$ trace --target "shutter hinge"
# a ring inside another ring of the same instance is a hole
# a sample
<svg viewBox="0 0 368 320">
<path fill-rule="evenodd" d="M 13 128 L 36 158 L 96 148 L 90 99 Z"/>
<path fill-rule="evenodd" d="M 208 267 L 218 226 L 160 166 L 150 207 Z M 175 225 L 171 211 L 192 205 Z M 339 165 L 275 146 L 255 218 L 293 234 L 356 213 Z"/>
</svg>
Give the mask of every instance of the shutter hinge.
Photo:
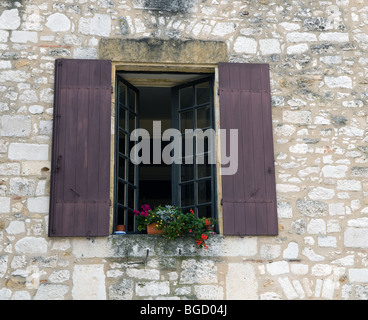
<svg viewBox="0 0 368 320">
<path fill-rule="evenodd" d="M 111 86 L 111 93 L 113 93 L 114 89 L 113 91 L 113 86 Z"/>
<path fill-rule="evenodd" d="M 221 198 L 221 206 L 223 206 L 223 198 Z"/>
<path fill-rule="evenodd" d="M 220 93 L 220 89 L 217 89 L 217 94 L 219 97 Z"/>
</svg>

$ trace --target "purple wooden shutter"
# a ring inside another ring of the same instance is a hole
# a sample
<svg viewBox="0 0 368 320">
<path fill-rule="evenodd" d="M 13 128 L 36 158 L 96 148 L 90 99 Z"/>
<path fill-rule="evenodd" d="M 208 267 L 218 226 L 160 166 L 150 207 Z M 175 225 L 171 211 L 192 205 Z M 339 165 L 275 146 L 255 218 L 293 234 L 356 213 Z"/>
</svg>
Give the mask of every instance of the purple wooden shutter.
<svg viewBox="0 0 368 320">
<path fill-rule="evenodd" d="M 110 202 L 110 155 L 111 129 L 111 62 L 99 60 L 74 60 L 60 59 L 55 61 L 55 91 L 51 191 L 50 208 L 49 236 L 105 236 L 109 234 Z"/>
<path fill-rule="evenodd" d="M 277 211 L 275 177 L 272 121 L 270 91 L 269 66 L 264 64 L 219 63 L 220 120 L 221 129 L 238 129 L 238 170 L 235 175 L 222 175 L 223 193 L 223 223 L 225 235 L 278 235 Z M 227 138 L 229 135 L 229 131 L 227 130 Z M 226 145 L 229 145 L 229 138 Z"/>
</svg>

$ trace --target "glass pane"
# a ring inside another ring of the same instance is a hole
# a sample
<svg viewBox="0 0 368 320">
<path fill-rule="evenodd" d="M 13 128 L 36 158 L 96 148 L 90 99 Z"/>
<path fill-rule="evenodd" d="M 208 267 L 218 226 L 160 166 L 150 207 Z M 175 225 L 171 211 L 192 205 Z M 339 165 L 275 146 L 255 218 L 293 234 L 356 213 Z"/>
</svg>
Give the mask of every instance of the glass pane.
<svg viewBox="0 0 368 320">
<path fill-rule="evenodd" d="M 212 210 L 211 205 L 207 205 L 209 206 L 201 206 L 197 208 L 198 216 L 200 218 L 210 218 L 212 215 Z"/>
<path fill-rule="evenodd" d="M 180 131 L 183 133 L 185 133 L 185 129 L 193 129 L 193 114 L 192 110 L 184 112 L 183 112 L 179 114 L 180 120 Z"/>
<path fill-rule="evenodd" d="M 119 127 L 125 130 L 126 130 L 126 112 L 124 108 L 120 107 L 119 110 Z"/>
<path fill-rule="evenodd" d="M 118 173 L 118 177 L 125 180 L 126 178 L 126 169 L 125 164 L 126 160 L 124 158 L 120 157 L 119 156 Z"/>
<path fill-rule="evenodd" d="M 118 149 L 119 147 L 119 152 L 123 154 L 126 154 L 126 135 L 124 133 L 120 132 L 119 133 L 119 144 Z"/>
<path fill-rule="evenodd" d="M 119 206 L 118 209 L 117 224 L 122 225 L 126 224 L 125 223 L 125 214 L 126 210 L 123 208 Z"/>
<path fill-rule="evenodd" d="M 197 177 L 199 178 L 210 177 L 211 175 L 211 166 L 209 163 L 208 154 L 204 154 L 206 155 L 201 155 L 196 158 L 197 163 Z"/>
<path fill-rule="evenodd" d="M 202 104 L 204 103 L 208 103 L 210 99 L 210 86 L 209 88 L 210 83 L 208 82 L 204 82 L 206 83 L 203 83 L 196 85 L 196 105 Z"/>
<path fill-rule="evenodd" d="M 120 181 L 118 183 L 118 202 L 121 204 L 125 205 L 125 192 L 126 184 Z"/>
<path fill-rule="evenodd" d="M 134 130 L 136 129 L 136 117 L 133 113 L 129 113 L 129 131 L 130 133 Z"/>
<path fill-rule="evenodd" d="M 183 108 L 193 107 L 193 99 L 194 101 L 193 93 L 193 89 L 192 87 L 188 87 L 180 90 L 179 91 L 179 109 L 185 109 Z"/>
<path fill-rule="evenodd" d="M 188 165 L 183 164 L 180 166 L 181 170 L 181 181 L 182 181 L 194 180 L 194 176 L 193 178 L 194 172 L 194 166 L 190 164 Z"/>
<path fill-rule="evenodd" d="M 128 232 L 132 232 L 136 231 L 134 229 L 134 219 L 135 221 L 133 210 L 128 210 L 128 223 L 127 230 Z"/>
<path fill-rule="evenodd" d="M 128 193 L 127 206 L 131 209 L 133 210 L 135 207 L 135 188 L 132 186 L 128 185 Z"/>
<path fill-rule="evenodd" d="M 194 204 L 194 190 L 193 183 L 191 183 L 189 184 L 181 185 L 181 206 L 189 206 Z"/>
<path fill-rule="evenodd" d="M 196 120 L 197 128 L 201 128 L 210 127 L 210 108 L 208 104 L 207 106 L 201 107 L 197 109 L 196 110 Z"/>
<path fill-rule="evenodd" d="M 135 184 L 135 171 L 136 167 L 130 160 L 129 162 L 129 176 L 128 181 L 133 184 Z"/>
<path fill-rule="evenodd" d="M 194 152 L 194 135 L 192 134 L 183 134 L 182 137 L 182 149 L 183 163 L 189 164 L 193 164 L 194 162 L 194 156 L 193 158 Z"/>
<path fill-rule="evenodd" d="M 135 112 L 136 110 L 136 93 L 130 88 L 128 88 L 128 103 L 129 109 Z"/>
<path fill-rule="evenodd" d="M 118 102 L 123 104 L 126 105 L 126 89 L 127 89 L 126 85 L 121 82 L 119 82 L 118 87 L 118 97 L 119 101 Z"/>
<path fill-rule="evenodd" d="M 206 181 L 201 181 L 197 183 L 197 194 L 198 204 L 202 203 L 211 202 L 211 180 L 204 180 Z"/>
</svg>

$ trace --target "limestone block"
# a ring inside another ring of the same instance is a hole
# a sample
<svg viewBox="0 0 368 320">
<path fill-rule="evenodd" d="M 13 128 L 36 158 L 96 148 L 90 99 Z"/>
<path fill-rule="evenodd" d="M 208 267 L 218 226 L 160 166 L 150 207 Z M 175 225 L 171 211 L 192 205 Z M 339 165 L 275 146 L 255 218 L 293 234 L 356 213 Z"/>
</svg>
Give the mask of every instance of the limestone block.
<svg viewBox="0 0 368 320">
<path fill-rule="evenodd" d="M 36 181 L 32 179 L 20 178 L 16 177 L 18 178 L 14 178 L 10 179 L 10 187 L 9 194 L 13 195 L 22 196 L 33 196 L 35 192 Z"/>
<path fill-rule="evenodd" d="M 259 39 L 260 49 L 263 55 L 276 54 L 281 53 L 280 43 L 278 39 L 261 39 L 260 41 Z"/>
<path fill-rule="evenodd" d="M 45 144 L 39 144 L 17 143 L 11 143 L 9 146 L 8 158 L 11 160 L 48 160 L 49 156 L 49 145 Z"/>
<path fill-rule="evenodd" d="M 352 282 L 357 282 L 368 283 L 368 269 L 366 268 L 353 268 L 349 269 L 349 280 Z"/>
<path fill-rule="evenodd" d="M 353 87 L 352 79 L 350 77 L 346 76 L 332 77 L 334 76 L 325 76 L 324 79 L 324 81 L 329 88 L 343 88 L 352 89 Z"/>
<path fill-rule="evenodd" d="M 322 168 L 322 173 L 324 177 L 337 178 L 342 178 L 346 177 L 346 173 L 348 169 L 349 168 L 345 165 L 331 166 L 333 165 L 327 165 Z"/>
<path fill-rule="evenodd" d="M 19 14 L 18 9 L 12 9 L 8 10 L 4 10 L 1 15 L 0 18 L 0 29 L 9 30 L 13 30 L 17 29 L 20 25 L 20 18 Z"/>
<path fill-rule="evenodd" d="M 242 37 L 244 36 L 239 36 L 236 40 L 234 44 L 234 50 L 237 54 L 238 53 L 255 54 L 257 51 L 257 47 L 258 45 L 256 40 L 252 38 Z"/>
<path fill-rule="evenodd" d="M 106 300 L 105 275 L 104 270 L 104 266 L 101 264 L 92 264 L 88 265 L 75 265 L 74 268 L 72 277 L 73 281 L 72 297 L 76 300 Z"/>
<path fill-rule="evenodd" d="M 136 285 L 136 295 L 139 296 L 157 296 L 166 295 L 170 293 L 169 281 L 150 281 L 148 282 L 138 282 Z"/>
<path fill-rule="evenodd" d="M 71 23 L 69 19 L 64 14 L 58 13 L 54 13 L 47 18 L 47 21 L 45 25 L 53 32 L 64 32 L 69 30 L 71 26 Z"/>
<path fill-rule="evenodd" d="M 8 234 L 17 234 L 24 233 L 25 231 L 25 225 L 24 221 L 11 221 L 9 225 L 5 230 Z"/>
<path fill-rule="evenodd" d="M 301 44 L 290 46 L 287 49 L 287 54 L 291 55 L 296 54 L 301 54 L 307 51 L 308 51 L 309 48 L 307 44 L 305 43 L 301 43 Z"/>
<path fill-rule="evenodd" d="M 14 245 L 16 253 L 35 254 L 45 254 L 47 251 L 48 245 L 47 241 L 43 238 L 39 237 L 25 237 L 16 242 L 15 247 Z"/>
<path fill-rule="evenodd" d="M 37 32 L 33 31 L 12 31 L 10 39 L 10 41 L 17 43 L 26 43 L 28 42 L 37 43 L 38 39 L 38 35 Z"/>
<path fill-rule="evenodd" d="M 204 284 L 217 283 L 217 268 L 213 261 L 204 259 L 200 260 L 189 259 L 182 262 L 182 268 L 183 270 L 180 276 L 179 284 L 194 284 L 192 283 L 200 284 L 198 283 Z"/>
<path fill-rule="evenodd" d="M 368 228 L 363 228 L 347 227 L 344 233 L 344 245 L 347 247 L 364 248 L 368 248 Z"/>
<path fill-rule="evenodd" d="M 244 264 L 240 263 L 228 263 L 228 271 L 226 277 L 226 299 L 233 300 L 249 300 L 258 299 L 258 282 L 256 276 L 255 269 L 253 265 L 249 263 Z"/>
<path fill-rule="evenodd" d="M 0 175 L 19 175 L 20 173 L 20 164 L 18 163 L 0 163 Z"/>
<path fill-rule="evenodd" d="M 42 283 L 39 287 L 34 298 L 34 300 L 64 300 L 65 296 L 69 290 L 69 287 L 65 285 Z"/>
<path fill-rule="evenodd" d="M 197 298 L 197 299 L 204 300 L 223 300 L 224 298 L 224 294 L 223 289 L 221 286 L 213 285 L 202 285 L 198 286 L 194 286 L 194 291 Z"/>
<path fill-rule="evenodd" d="M 95 35 L 100 36 L 107 37 L 110 35 L 111 29 L 111 19 L 110 15 L 104 14 L 96 14 L 91 18 L 80 18 L 78 31 L 83 34 L 88 35 Z"/>
<path fill-rule="evenodd" d="M 121 283 L 113 285 L 109 287 L 109 300 L 132 300 L 133 296 L 133 281 L 128 279 L 124 279 Z"/>
<path fill-rule="evenodd" d="M 0 213 L 9 213 L 10 211 L 10 198 L 6 197 L 0 197 Z"/>
<path fill-rule="evenodd" d="M 29 198 L 27 201 L 27 206 L 29 211 L 33 213 L 48 213 L 49 211 L 49 196 L 41 196 L 37 197 Z"/>
<path fill-rule="evenodd" d="M 8 260 L 8 255 L 0 255 L 0 278 L 3 278 L 7 270 Z"/>
<path fill-rule="evenodd" d="M 308 193 L 309 198 L 313 200 L 328 200 L 333 198 L 335 194 L 334 190 L 321 187 L 317 187 L 313 189 Z"/>
</svg>

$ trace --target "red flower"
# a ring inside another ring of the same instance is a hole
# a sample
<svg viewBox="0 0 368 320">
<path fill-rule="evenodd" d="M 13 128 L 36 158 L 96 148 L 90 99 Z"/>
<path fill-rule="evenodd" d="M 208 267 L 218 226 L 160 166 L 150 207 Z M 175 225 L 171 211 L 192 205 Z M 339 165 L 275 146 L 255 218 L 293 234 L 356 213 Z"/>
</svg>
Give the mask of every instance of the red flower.
<svg viewBox="0 0 368 320">
<path fill-rule="evenodd" d="M 211 224 L 211 220 L 209 219 L 205 219 L 205 222 L 206 226 L 212 225 Z"/>
<path fill-rule="evenodd" d="M 190 209 L 190 213 L 194 214 L 194 213 L 193 209 Z"/>
<path fill-rule="evenodd" d="M 201 237 L 202 240 L 207 240 L 208 236 L 207 234 L 202 234 Z"/>
</svg>

